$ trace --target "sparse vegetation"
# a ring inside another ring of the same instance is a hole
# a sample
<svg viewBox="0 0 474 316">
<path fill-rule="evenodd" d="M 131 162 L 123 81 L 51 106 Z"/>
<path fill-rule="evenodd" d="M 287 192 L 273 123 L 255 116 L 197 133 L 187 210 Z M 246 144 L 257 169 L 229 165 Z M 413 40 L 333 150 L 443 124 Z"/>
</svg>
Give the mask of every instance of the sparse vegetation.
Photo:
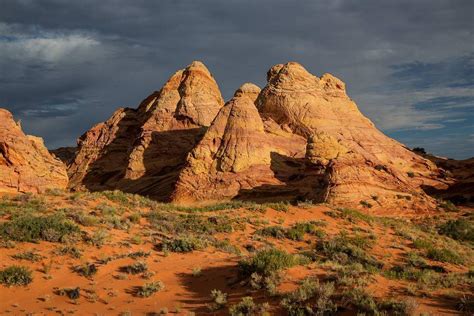
<svg viewBox="0 0 474 316">
<path fill-rule="evenodd" d="M 96 265 L 92 263 L 84 263 L 84 264 L 77 266 L 74 269 L 74 271 L 83 276 L 87 277 L 91 277 L 95 275 L 97 273 L 98 269 Z"/>
<path fill-rule="evenodd" d="M 229 309 L 229 314 L 232 316 L 243 316 L 260 315 L 264 315 L 265 312 L 269 309 L 269 305 L 265 303 L 263 304 L 257 304 L 254 302 L 252 297 L 244 297 L 240 302 L 236 304 L 231 306 Z"/>
<path fill-rule="evenodd" d="M 138 274 L 146 272 L 148 270 L 148 266 L 145 262 L 141 261 L 138 261 L 134 263 L 133 264 L 121 267 L 120 271 L 130 274 Z"/>
<path fill-rule="evenodd" d="M 301 264 L 305 264 L 309 262 L 309 258 L 299 255 L 294 255 L 278 249 L 272 248 L 258 251 L 253 257 L 239 261 L 239 267 L 240 271 L 243 276 L 249 276 L 255 273 L 265 276 L 269 275 L 280 270 Z"/>
<path fill-rule="evenodd" d="M 65 219 L 63 215 L 59 214 L 53 214 L 55 215 L 43 216 L 38 216 L 28 215 L 17 217 L 10 221 L 0 224 L 0 236 L 10 240 L 26 242 L 35 242 L 41 240 L 55 242 L 62 241 L 66 236 L 80 232 L 79 227 Z"/>
<path fill-rule="evenodd" d="M 164 285 L 163 282 L 159 281 L 155 281 L 153 282 L 145 283 L 145 284 L 137 289 L 136 295 L 140 297 L 149 297 L 158 292 L 164 289 Z"/>
<path fill-rule="evenodd" d="M 32 273 L 30 269 L 26 267 L 22 266 L 10 266 L 0 271 L 0 283 L 6 286 L 25 286 L 29 284 L 33 281 Z"/>
<path fill-rule="evenodd" d="M 227 303 L 227 294 L 222 292 L 222 291 L 215 289 L 213 289 L 210 295 L 212 302 L 209 306 L 210 311 L 216 311 L 221 309 L 224 308 Z"/>
</svg>

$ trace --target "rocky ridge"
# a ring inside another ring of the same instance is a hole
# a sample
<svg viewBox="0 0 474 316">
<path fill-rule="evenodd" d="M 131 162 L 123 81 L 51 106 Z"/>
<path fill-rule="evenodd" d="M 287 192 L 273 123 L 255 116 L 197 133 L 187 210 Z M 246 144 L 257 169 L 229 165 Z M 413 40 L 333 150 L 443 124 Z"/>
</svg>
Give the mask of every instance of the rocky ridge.
<svg viewBox="0 0 474 316">
<path fill-rule="evenodd" d="M 41 138 L 24 134 L 19 123 L 15 122 L 11 113 L 4 109 L 0 109 L 0 192 L 7 192 L 11 193 L 22 192 L 33 192 L 40 193 L 50 189 L 65 189 L 68 182 L 68 178 L 66 169 L 62 162 L 51 155 L 46 148 Z"/>
</svg>

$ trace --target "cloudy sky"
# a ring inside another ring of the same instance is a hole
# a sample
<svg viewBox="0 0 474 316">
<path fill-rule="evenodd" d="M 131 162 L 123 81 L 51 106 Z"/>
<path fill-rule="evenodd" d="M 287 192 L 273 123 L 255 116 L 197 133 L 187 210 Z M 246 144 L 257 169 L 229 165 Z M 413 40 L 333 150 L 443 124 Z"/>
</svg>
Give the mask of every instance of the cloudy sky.
<svg viewBox="0 0 474 316">
<path fill-rule="evenodd" d="M 109 117 L 116 108 L 123 106 L 136 107 L 139 102 L 154 90 L 158 90 L 171 74 L 194 60 L 202 60 L 213 73 L 227 99 L 241 83 L 249 81 L 264 87 L 266 72 L 273 64 L 296 60 L 317 76 L 329 71 L 346 82 L 350 96 L 357 102 L 361 110 L 386 133 L 411 147 L 420 146 L 435 154 L 459 158 L 474 157 L 474 0 L 400 0 L 396 1 L 366 0 L 286 0 L 148 0 L 0 0 L 0 106 L 11 110 L 21 122 L 26 132 L 44 137 L 49 148 L 75 144 L 75 139 L 93 125 Z"/>
</svg>

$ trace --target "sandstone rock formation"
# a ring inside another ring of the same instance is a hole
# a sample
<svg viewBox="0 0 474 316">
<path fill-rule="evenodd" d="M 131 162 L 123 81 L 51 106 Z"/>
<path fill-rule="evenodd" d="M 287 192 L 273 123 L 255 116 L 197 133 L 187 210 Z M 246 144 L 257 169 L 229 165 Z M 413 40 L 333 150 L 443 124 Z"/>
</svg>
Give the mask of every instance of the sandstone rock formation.
<svg viewBox="0 0 474 316">
<path fill-rule="evenodd" d="M 45 147 L 41 138 L 24 134 L 19 124 L 15 122 L 11 113 L 4 109 L 0 109 L 0 192 L 43 192 L 48 189 L 65 189 L 68 183 L 68 179 L 65 165 L 60 161 L 52 156 Z"/>
<path fill-rule="evenodd" d="M 194 62 L 186 68 L 175 73 L 166 83 L 161 90 L 150 95 L 135 109 L 126 108 L 117 110 L 110 119 L 93 127 L 79 139 L 77 155 L 69 167 L 70 187 L 76 189 L 83 187 L 92 190 L 119 189 L 128 192 L 144 194 L 159 199 L 168 199 L 187 155 L 199 140 L 224 103 L 216 82 L 206 67 L 200 62 Z"/>
<path fill-rule="evenodd" d="M 308 199 L 321 202 L 327 201 L 344 205 L 383 205 L 415 204 L 421 207 L 431 207 L 434 201 L 424 193 L 420 186 L 436 184 L 437 168 L 433 163 L 416 155 L 399 143 L 380 132 L 358 109 L 355 103 L 347 96 L 344 83 L 328 73 L 319 78 L 309 73 L 297 62 L 273 66 L 267 74 L 268 84 L 255 98 L 257 88 L 245 84 L 226 105 L 211 126 L 203 139 L 190 154 L 173 196 L 175 201 L 239 198 L 255 199 L 276 196 L 282 199 Z M 246 90 L 254 91 L 250 97 Z M 256 111 L 251 99 L 255 99 Z"/>
<path fill-rule="evenodd" d="M 70 187 L 76 189 L 83 187 L 92 190 L 116 189 L 150 196 L 157 199 L 181 202 L 233 199 L 272 200 L 312 200 L 316 202 L 330 202 L 342 205 L 385 206 L 401 208 L 431 208 L 435 201 L 424 192 L 424 188 L 440 185 L 440 170 L 430 161 L 414 153 L 381 132 L 358 109 L 356 104 L 347 96 L 344 82 L 329 74 L 317 78 L 295 62 L 273 66 L 267 73 L 268 84 L 262 90 L 253 84 L 244 84 L 224 106 L 217 84 L 205 66 L 199 62 L 193 62 L 190 66 L 174 74 L 162 88 L 145 99 L 137 109 L 120 109 L 108 120 L 95 126 L 79 139 L 77 153 L 69 168 Z"/>
</svg>

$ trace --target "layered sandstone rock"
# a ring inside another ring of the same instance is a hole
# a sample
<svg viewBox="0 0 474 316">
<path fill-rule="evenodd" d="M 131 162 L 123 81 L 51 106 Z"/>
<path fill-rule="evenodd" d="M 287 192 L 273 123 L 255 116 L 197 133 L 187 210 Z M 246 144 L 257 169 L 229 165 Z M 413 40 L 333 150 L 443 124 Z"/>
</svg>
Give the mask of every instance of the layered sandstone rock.
<svg viewBox="0 0 474 316">
<path fill-rule="evenodd" d="M 287 126 L 295 133 L 309 138 L 307 158 L 324 169 L 327 185 L 326 200 L 338 203 L 354 203 L 357 199 L 364 200 L 377 199 L 371 203 L 379 203 L 383 200 L 404 194 L 420 202 L 428 204 L 433 202 L 421 190 L 421 185 L 431 183 L 437 175 L 437 168 L 431 162 L 416 155 L 399 143 L 380 132 L 369 119 L 362 115 L 353 101 L 346 95 L 344 83 L 330 74 L 326 74 L 319 78 L 309 73 L 298 63 L 288 63 L 275 66 L 268 73 L 268 84 L 261 93 L 257 101 L 257 106 L 263 118 L 269 118 L 281 125 Z"/>
<path fill-rule="evenodd" d="M 152 94 L 143 101 L 137 109 L 120 109 L 108 120 L 95 126 L 81 137 L 78 142 L 78 152 L 69 169 L 71 179 L 70 187 L 76 189 L 83 187 L 92 190 L 119 189 L 128 192 L 144 194 L 159 199 L 165 199 L 169 196 L 187 155 L 199 140 L 224 103 L 216 82 L 206 67 L 200 62 L 194 62 L 186 68 L 175 73 L 166 83 L 161 90 Z"/>
<path fill-rule="evenodd" d="M 347 96 L 344 83 L 328 73 L 319 78 L 309 73 L 297 62 L 273 66 L 267 74 L 268 84 L 260 93 L 255 86 L 247 84 L 238 89 L 233 98 L 223 108 L 201 141 L 188 156 L 186 168 L 182 172 L 173 195 L 175 201 L 219 199 L 308 199 L 320 202 L 331 202 L 343 205 L 382 205 L 411 207 L 415 204 L 427 208 L 433 206 L 433 200 L 423 192 L 422 186 L 435 184 L 438 170 L 435 165 L 413 153 L 402 145 L 377 130 L 372 122 L 361 113 L 354 102 Z"/>
<path fill-rule="evenodd" d="M 48 189 L 65 189 L 67 185 L 68 179 L 65 165 L 60 161 L 52 156 L 45 147 L 41 138 L 24 134 L 21 129 L 20 125 L 14 121 L 12 114 L 6 110 L 0 108 L 0 192 L 43 192 Z"/>
<path fill-rule="evenodd" d="M 195 62 L 186 68 L 175 73 L 162 88 L 145 99 L 137 109 L 120 109 L 106 122 L 98 124 L 80 138 L 77 154 L 69 169 L 72 188 L 86 187 L 91 190 L 117 189 L 146 195 L 159 199 L 179 202 L 233 199 L 268 200 L 310 200 L 350 206 L 361 205 L 374 205 L 401 208 L 431 208 L 435 201 L 424 193 L 424 188 L 441 185 L 439 169 L 431 162 L 415 154 L 396 141 L 384 135 L 358 109 L 356 104 L 347 96 L 344 82 L 329 74 L 317 78 L 295 62 L 273 66 L 267 73 L 268 83 L 263 90 L 252 84 L 244 84 L 224 106 L 217 84 L 205 66 L 199 62 Z"/>
</svg>

